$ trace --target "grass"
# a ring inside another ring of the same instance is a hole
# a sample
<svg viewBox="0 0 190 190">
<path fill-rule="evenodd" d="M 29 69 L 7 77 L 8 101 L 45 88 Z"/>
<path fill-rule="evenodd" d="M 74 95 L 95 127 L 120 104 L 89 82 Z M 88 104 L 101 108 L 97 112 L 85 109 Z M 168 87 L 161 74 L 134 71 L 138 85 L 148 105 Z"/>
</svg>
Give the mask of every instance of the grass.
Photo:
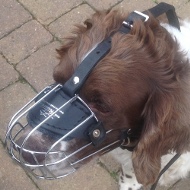
<svg viewBox="0 0 190 190">
<path fill-rule="evenodd" d="M 107 171 L 114 180 L 118 182 L 118 172 L 116 171 L 109 171 L 109 169 L 104 165 L 106 164 L 102 163 L 99 159 L 98 164 Z"/>
<path fill-rule="evenodd" d="M 155 3 L 157 4 L 160 3 L 156 0 L 151 0 Z"/>
</svg>

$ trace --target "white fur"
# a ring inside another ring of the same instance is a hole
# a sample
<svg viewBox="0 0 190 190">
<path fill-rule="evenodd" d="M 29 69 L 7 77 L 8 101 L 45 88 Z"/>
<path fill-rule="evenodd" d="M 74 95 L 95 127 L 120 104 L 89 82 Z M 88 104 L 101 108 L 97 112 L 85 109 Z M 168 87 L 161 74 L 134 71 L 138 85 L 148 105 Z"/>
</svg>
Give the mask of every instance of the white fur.
<svg viewBox="0 0 190 190">
<path fill-rule="evenodd" d="M 177 40 L 180 46 L 180 51 L 182 51 L 187 54 L 186 55 L 189 60 L 190 56 L 190 21 L 186 20 L 180 22 L 181 24 L 180 28 L 181 32 L 177 29 L 167 24 L 162 24 L 163 27 L 167 29 L 167 30 L 171 35 L 173 38 Z"/>
<path fill-rule="evenodd" d="M 115 158 L 122 166 L 122 171 L 119 180 L 120 190 L 137 190 L 141 189 L 142 185 L 137 182 L 134 172 L 131 159 L 131 152 L 130 152 L 126 150 L 122 150 L 121 148 L 117 148 L 111 152 Z M 159 181 L 159 185 L 164 186 L 169 186 L 173 184 L 177 181 L 182 178 L 186 178 L 189 174 L 190 170 L 190 152 L 186 152 L 188 153 L 183 154 L 162 176 Z M 180 46 L 180 47 L 179 51 L 183 51 L 184 52 L 187 59 L 190 59 L 190 22 L 186 20 L 187 21 L 181 21 L 181 32 L 175 28 L 167 24 L 162 24 L 162 26 L 168 30 L 173 38 L 177 40 Z M 162 157 L 161 162 L 162 168 L 168 163 L 175 154 L 176 153 L 172 153 L 166 155 Z"/>
<path fill-rule="evenodd" d="M 131 155 L 133 154 L 127 150 L 124 150 L 120 148 L 117 148 L 112 151 L 111 152 L 111 153 L 116 160 L 117 161 L 121 164 L 122 168 L 122 171 L 119 177 L 119 182 L 120 190 L 127 190 L 131 188 L 131 190 L 137 190 L 141 188 L 143 186 L 137 182 L 134 171 L 132 164 Z"/>
<path fill-rule="evenodd" d="M 111 153 L 116 160 L 122 165 L 122 167 L 123 175 L 121 171 L 121 173 L 119 179 L 120 190 L 129 190 L 127 189 L 133 190 L 137 190 L 141 189 L 142 185 L 137 182 L 134 172 L 131 159 L 131 152 L 124 150 L 120 148 L 114 149 Z M 164 186 L 169 186 L 173 184 L 180 179 L 188 177 L 190 170 L 190 152 L 186 152 L 188 153 L 183 154 L 162 176 L 159 181 L 159 185 Z M 162 157 L 161 164 L 161 168 L 163 169 L 166 164 L 171 160 L 175 154 L 176 153 L 172 153 L 166 155 Z M 128 177 L 131 176 L 130 178 Z"/>
<path fill-rule="evenodd" d="M 67 175 L 74 172 L 75 170 L 70 163 L 65 154 L 65 152 L 68 148 L 68 143 L 65 141 L 61 141 L 58 145 L 59 153 L 53 154 L 52 155 L 50 154 L 48 155 L 45 162 L 48 164 L 48 163 L 52 164 L 52 165 L 44 167 L 41 168 L 42 173 L 47 175 L 48 176 L 52 177 L 57 176 L 57 177 L 65 175 Z M 57 151 L 56 147 L 55 149 L 55 152 Z M 54 149 L 52 150 L 53 152 L 54 150 Z M 51 175 L 53 174 L 54 176 Z M 64 159 L 65 158 L 67 159 Z"/>
<path fill-rule="evenodd" d="M 180 156 L 180 158 L 164 173 L 160 179 L 159 184 L 162 186 L 168 186 L 172 185 L 172 184 L 180 179 L 185 178 L 187 177 L 190 171 L 190 152 L 188 152 Z M 165 166 L 174 155 L 175 154 L 169 154 L 162 157 L 162 169 Z"/>
</svg>

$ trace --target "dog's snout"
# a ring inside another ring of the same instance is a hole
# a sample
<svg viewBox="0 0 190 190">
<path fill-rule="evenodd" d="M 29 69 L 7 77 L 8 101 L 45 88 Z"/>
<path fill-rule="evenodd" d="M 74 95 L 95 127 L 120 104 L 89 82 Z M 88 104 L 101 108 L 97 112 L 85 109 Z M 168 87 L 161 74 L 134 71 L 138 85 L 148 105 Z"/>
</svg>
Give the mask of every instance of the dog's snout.
<svg viewBox="0 0 190 190">
<path fill-rule="evenodd" d="M 45 152 L 47 152 L 47 148 L 44 143 L 43 145 L 40 139 L 37 140 L 36 138 L 32 137 L 25 141 L 26 137 L 20 137 L 16 142 L 16 144 L 14 148 L 17 150 L 20 155 L 22 161 L 33 165 L 39 163 L 37 164 L 43 163 L 43 162 L 45 159 Z"/>
<path fill-rule="evenodd" d="M 18 152 L 21 162 L 33 165 L 38 164 L 36 165 L 42 164 L 45 160 L 47 156 L 47 152 L 52 149 L 51 148 L 51 147 L 56 141 L 57 140 L 48 135 L 36 130 L 37 131 L 31 132 L 32 130 L 30 127 L 28 130 L 24 131 L 24 133 L 20 137 L 15 140 L 15 143 L 13 148 Z M 54 148 L 58 149 L 59 147 L 59 145 L 58 145 Z"/>
</svg>

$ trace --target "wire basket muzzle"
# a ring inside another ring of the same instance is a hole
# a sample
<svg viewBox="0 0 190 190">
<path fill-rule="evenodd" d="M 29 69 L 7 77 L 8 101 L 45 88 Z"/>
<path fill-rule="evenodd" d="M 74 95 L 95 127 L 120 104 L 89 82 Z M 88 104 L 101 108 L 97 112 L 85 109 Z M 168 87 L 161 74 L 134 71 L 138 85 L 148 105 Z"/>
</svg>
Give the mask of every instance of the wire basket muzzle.
<svg viewBox="0 0 190 190">
<path fill-rule="evenodd" d="M 14 115 L 9 125 L 6 136 L 6 141 L 7 147 L 12 158 L 18 162 L 28 171 L 36 177 L 40 178 L 53 179 L 63 177 L 72 173 L 79 167 L 79 163 L 91 156 L 89 155 L 82 157 L 77 155 L 90 146 L 94 146 L 103 141 L 106 133 L 103 127 L 86 103 L 77 95 L 70 98 L 64 91 L 61 85 L 54 85 L 46 88 Z M 92 135 L 93 131 L 98 129 L 101 133 L 97 138 Z M 76 145 L 76 141 L 80 141 L 80 146 Z M 45 141 L 43 145 L 42 139 Z M 93 155 L 92 151 L 91 155 Z"/>
</svg>

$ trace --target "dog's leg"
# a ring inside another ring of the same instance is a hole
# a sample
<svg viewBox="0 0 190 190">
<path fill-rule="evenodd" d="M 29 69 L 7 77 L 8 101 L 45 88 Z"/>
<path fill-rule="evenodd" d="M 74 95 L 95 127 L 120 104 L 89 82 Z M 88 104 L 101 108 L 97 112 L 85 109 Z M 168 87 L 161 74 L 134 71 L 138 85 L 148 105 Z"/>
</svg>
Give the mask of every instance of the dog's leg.
<svg viewBox="0 0 190 190">
<path fill-rule="evenodd" d="M 162 175 L 159 181 L 159 184 L 162 186 L 169 186 L 173 184 L 180 179 L 188 177 L 188 176 L 190 173 L 190 152 L 189 152 L 182 154 L 174 164 Z M 169 154 L 162 157 L 162 167 L 164 167 L 175 154 Z"/>
<path fill-rule="evenodd" d="M 142 185 L 138 183 L 135 175 L 134 172 L 133 168 L 131 164 L 129 165 L 130 164 L 124 165 L 126 164 L 122 165 L 122 170 L 120 174 L 119 180 L 120 190 L 140 190 L 142 189 Z"/>
<path fill-rule="evenodd" d="M 132 164 L 131 157 L 131 152 L 130 152 L 126 150 L 120 149 L 122 148 L 118 148 L 114 150 L 113 149 L 112 154 L 117 161 L 121 164 L 122 168 L 122 170 L 120 174 L 119 179 L 120 190 L 138 190 L 142 189 L 142 185 L 138 183 L 136 178 Z"/>
</svg>

